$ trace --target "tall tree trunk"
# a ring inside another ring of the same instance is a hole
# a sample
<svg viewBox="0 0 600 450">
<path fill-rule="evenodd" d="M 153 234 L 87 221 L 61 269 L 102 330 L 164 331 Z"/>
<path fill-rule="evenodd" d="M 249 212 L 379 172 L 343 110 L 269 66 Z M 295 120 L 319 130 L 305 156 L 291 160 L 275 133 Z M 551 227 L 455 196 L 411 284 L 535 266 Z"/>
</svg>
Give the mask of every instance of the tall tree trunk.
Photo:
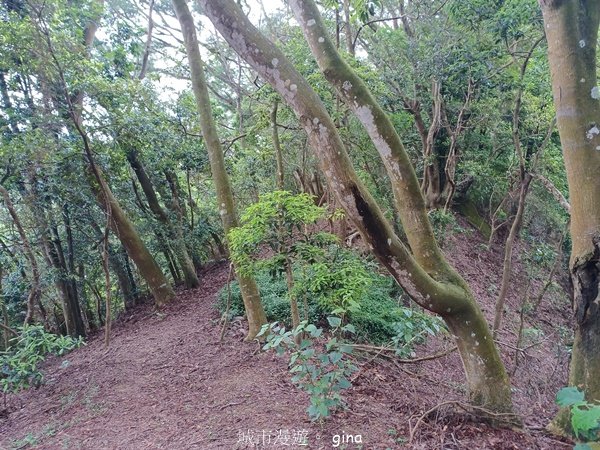
<svg viewBox="0 0 600 450">
<path fill-rule="evenodd" d="M 176 232 L 181 238 L 191 261 L 196 271 L 202 269 L 202 261 L 198 249 L 197 243 L 193 237 L 193 212 L 191 208 L 192 222 L 188 222 L 188 212 L 185 203 L 182 198 L 182 192 L 178 177 L 172 169 L 165 169 L 164 173 L 171 192 L 171 199 L 167 204 L 168 208 L 177 218 L 177 223 L 173 224 L 176 228 Z"/>
<path fill-rule="evenodd" d="M 67 285 L 67 271 L 64 265 L 64 258 L 61 259 L 62 248 L 58 248 L 56 239 L 53 239 L 49 233 L 51 229 L 47 218 L 45 209 L 37 203 L 40 199 L 40 195 L 35 188 L 35 179 L 29 178 L 32 185 L 32 190 L 29 194 L 30 200 L 30 208 L 34 215 L 40 238 L 44 251 L 44 257 L 49 267 L 53 268 L 56 273 L 54 277 L 54 283 L 61 301 L 61 306 L 64 322 L 64 331 L 68 334 L 74 336 L 85 336 L 85 330 L 81 316 L 81 311 L 79 302 L 74 300 L 71 296 L 72 292 Z M 57 319 L 57 326 L 60 331 L 63 328 Z M 54 313 L 56 317 L 56 311 Z"/>
<path fill-rule="evenodd" d="M 196 273 L 195 268 L 186 248 L 183 235 L 180 228 L 174 225 L 170 219 L 168 214 L 160 204 L 152 183 L 143 165 L 139 159 L 139 155 L 135 149 L 129 149 L 127 152 L 127 158 L 135 172 L 148 202 L 149 206 L 155 217 L 163 226 L 169 235 L 170 242 L 174 250 L 175 256 L 183 273 L 184 282 L 187 288 L 194 288 L 199 286 L 199 280 Z"/>
<path fill-rule="evenodd" d="M 584 390 L 589 401 L 599 400 L 600 396 L 600 283 L 600 93 L 597 83 L 596 67 L 598 31 L 600 20 L 600 9 L 597 0 L 540 0 L 548 44 L 548 52 L 557 120 L 567 175 L 571 208 L 571 221 L 572 251 L 570 261 L 570 271 L 573 288 L 573 308 L 575 319 L 575 335 L 570 368 L 569 383 Z"/>
<path fill-rule="evenodd" d="M 7 190 L 2 186 L 0 186 L 0 193 L 2 196 L 5 204 L 21 238 L 23 249 L 26 256 L 31 267 L 31 286 L 27 301 L 27 310 L 24 322 L 25 325 L 32 324 L 34 320 L 35 308 L 41 296 L 40 279 L 39 267 L 28 238 Z"/>
<path fill-rule="evenodd" d="M 117 277 L 119 288 L 123 297 L 124 305 L 126 310 L 130 309 L 135 306 L 137 302 L 137 298 L 134 287 L 131 282 L 124 265 L 119 256 L 111 246 L 109 246 L 109 263 L 112 270 Z"/>
<path fill-rule="evenodd" d="M 115 248 L 109 244 L 108 248 L 109 256 L 109 263 L 110 267 L 117 277 L 119 288 L 123 297 L 124 305 L 126 310 L 131 308 L 136 305 L 137 301 L 136 288 L 133 281 L 133 277 L 128 273 L 127 264 L 128 257 L 126 251 L 119 252 L 115 250 Z M 91 221 L 91 225 L 95 233 L 95 236 L 98 241 L 103 238 L 103 232 L 97 223 Z"/>
<path fill-rule="evenodd" d="M 284 167 L 283 158 L 279 135 L 277 121 L 278 104 L 279 102 L 275 100 L 272 107 L 270 114 L 271 125 L 272 129 L 272 133 L 273 145 L 275 150 L 277 173 L 276 180 L 277 190 L 284 190 Z"/>
<path fill-rule="evenodd" d="M 156 306 L 163 306 L 171 300 L 175 295 L 173 289 L 155 260 L 150 253 L 134 227 L 117 201 L 101 176 L 100 180 L 103 184 L 102 188 L 98 184 L 98 179 L 89 181 L 92 187 L 100 204 L 110 217 L 110 227 L 119 239 L 126 250 L 128 255 L 134 262 L 142 278 L 146 281 L 155 300 Z"/>
<path fill-rule="evenodd" d="M 531 174 L 525 174 L 525 178 L 521 183 L 518 206 L 516 214 L 513 220 L 509 234 L 505 244 L 505 252 L 504 256 L 502 277 L 500 289 L 498 297 L 496 301 L 493 328 L 493 335 L 495 339 L 500 327 L 504 310 L 504 306 L 510 282 L 512 271 L 512 261 L 514 244 L 520 232 L 523 221 L 526 203 L 526 199 L 532 178 Z"/>
<path fill-rule="evenodd" d="M 395 233 L 376 202 L 358 179 L 336 128 L 319 97 L 278 48 L 263 37 L 232 0 L 199 0 L 203 10 L 230 45 L 270 83 L 293 110 L 307 133 L 312 147 L 319 158 L 322 170 L 338 200 L 375 254 L 413 300 L 443 317 L 456 337 L 467 379 L 471 400 L 492 410 L 506 412 L 512 410 L 510 384 L 487 324 L 466 283 L 448 264 L 435 241 L 415 172 L 390 121 L 374 100 L 365 85 L 339 56 L 323 25 L 316 6 L 309 0 L 290 2 L 322 71 L 363 124 L 381 155 L 393 184 L 396 202 L 410 246 L 410 251 Z"/>
<path fill-rule="evenodd" d="M 217 199 L 224 230 L 226 234 L 238 224 L 230 182 L 226 171 L 223 152 L 215 124 L 213 120 L 209 94 L 207 87 L 193 19 L 185 0 L 172 0 L 173 6 L 181 26 L 190 68 L 192 85 L 200 118 L 200 124 L 206 147 L 208 151 L 212 175 L 217 195 Z M 247 339 L 253 339 L 266 321 L 266 316 L 261 302 L 258 288 L 254 279 L 248 276 L 243 276 L 237 275 L 244 304 L 249 326 Z"/>
<path fill-rule="evenodd" d="M 69 334 L 77 336 L 85 336 L 85 327 L 75 279 L 76 274 L 70 270 L 64 252 L 63 245 L 56 227 L 53 222 L 49 228 L 50 234 L 50 240 L 49 244 L 53 247 L 54 262 L 60 278 L 61 286 L 64 292 L 64 314 Z"/>
</svg>

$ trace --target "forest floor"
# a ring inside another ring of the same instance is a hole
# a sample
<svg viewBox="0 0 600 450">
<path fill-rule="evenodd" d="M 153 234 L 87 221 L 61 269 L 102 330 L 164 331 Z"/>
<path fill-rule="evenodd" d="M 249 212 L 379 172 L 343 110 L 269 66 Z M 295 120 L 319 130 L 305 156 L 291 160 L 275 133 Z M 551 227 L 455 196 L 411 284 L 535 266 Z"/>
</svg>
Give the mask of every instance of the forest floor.
<svg viewBox="0 0 600 450">
<path fill-rule="evenodd" d="M 121 317 L 114 327 L 110 346 L 107 350 L 100 335 L 63 358 L 46 361 L 44 385 L 8 399 L 11 413 L 0 418 L 0 448 L 71 449 L 304 449 L 466 449 L 571 449 L 572 445 L 546 433 L 544 428 L 555 412 L 554 397 L 567 378 L 570 305 L 564 291 L 555 288 L 546 294 L 535 318 L 525 317 L 526 340 L 515 367 L 516 330 L 519 324 L 518 306 L 528 280 L 522 263 L 516 262 L 514 273 L 519 275 L 511 287 L 504 329 L 498 338 L 502 355 L 512 378 L 515 406 L 525 425 L 521 430 L 499 429 L 472 420 L 446 403 L 419 421 L 426 411 L 451 400 L 465 401 L 465 388 L 461 363 L 456 352 L 441 358 L 413 364 L 401 364 L 368 356 L 357 360 L 360 369 L 352 387 L 346 393 L 348 407 L 323 424 L 311 423 L 306 414 L 308 397 L 291 384 L 285 359 L 259 351 L 258 343 L 243 343 L 245 323 L 234 320 L 220 343 L 219 314 L 213 309 L 218 291 L 225 285 L 228 275 L 228 263 L 210 265 L 203 272 L 201 288 L 179 292 L 177 300 L 160 313 L 145 305 Z M 472 231 L 469 237 L 455 236 L 444 247 L 453 263 L 468 280 L 489 321 L 492 317 L 493 305 L 500 279 L 503 249 L 487 251 Z M 417 349 L 418 356 L 439 352 L 452 346 L 447 335 L 433 338 Z M 530 283 L 533 293 L 538 291 L 547 273 Z M 259 446 L 249 444 L 250 437 L 261 442 Z M 305 437 L 308 445 L 297 445 Z"/>
</svg>

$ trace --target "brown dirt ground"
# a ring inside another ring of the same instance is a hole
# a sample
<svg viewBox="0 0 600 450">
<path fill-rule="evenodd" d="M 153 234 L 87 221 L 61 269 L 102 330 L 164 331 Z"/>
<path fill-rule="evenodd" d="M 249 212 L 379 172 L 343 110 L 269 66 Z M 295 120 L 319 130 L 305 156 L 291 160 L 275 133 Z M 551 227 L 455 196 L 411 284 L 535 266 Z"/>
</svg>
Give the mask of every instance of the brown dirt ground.
<svg viewBox="0 0 600 450">
<path fill-rule="evenodd" d="M 248 448 L 275 449 L 445 449 L 570 449 L 572 445 L 547 434 L 543 429 L 555 412 L 554 393 L 565 383 L 568 352 L 563 340 L 568 339 L 569 305 L 565 293 L 554 289 L 546 297 L 535 319 L 527 317 L 527 347 L 517 367 L 514 363 L 518 305 L 527 279 L 523 265 L 515 260 L 517 278 L 510 291 L 504 329 L 499 337 L 501 352 L 512 378 L 515 405 L 525 424 L 524 430 L 497 429 L 473 420 L 449 407 L 440 408 L 422 420 L 411 443 L 406 442 L 420 415 L 442 402 L 466 399 L 461 363 L 456 352 L 442 358 L 416 364 L 398 364 L 370 357 L 360 358 L 361 371 L 347 395 L 348 408 L 321 425 L 310 422 L 306 415 L 307 397 L 290 383 L 285 360 L 270 353 L 257 352 L 258 343 L 243 343 L 244 322 L 233 322 L 221 344 L 219 318 L 213 307 L 217 291 L 227 282 L 228 264 L 214 264 L 203 271 L 201 288 L 180 292 L 175 303 L 160 313 L 145 305 L 121 318 L 114 328 L 110 349 L 105 349 L 100 335 L 64 358 L 49 360 L 45 366 L 45 383 L 39 388 L 9 399 L 10 415 L 0 418 L 0 448 L 73 449 L 217 449 L 228 450 Z M 489 320 L 500 277 L 502 250 L 487 251 L 473 231 L 466 240 L 458 235 L 446 244 L 445 252 L 470 283 Z M 451 346 L 448 337 L 437 337 L 418 349 L 419 357 Z M 294 440 L 307 435 L 308 445 L 294 445 Z M 260 445 L 248 445 L 249 436 L 259 440 Z M 532 281 L 534 292 L 542 285 L 540 280 Z M 340 436 L 340 445 L 335 447 L 335 435 Z M 362 446 L 352 442 L 351 437 L 362 442 Z"/>
</svg>

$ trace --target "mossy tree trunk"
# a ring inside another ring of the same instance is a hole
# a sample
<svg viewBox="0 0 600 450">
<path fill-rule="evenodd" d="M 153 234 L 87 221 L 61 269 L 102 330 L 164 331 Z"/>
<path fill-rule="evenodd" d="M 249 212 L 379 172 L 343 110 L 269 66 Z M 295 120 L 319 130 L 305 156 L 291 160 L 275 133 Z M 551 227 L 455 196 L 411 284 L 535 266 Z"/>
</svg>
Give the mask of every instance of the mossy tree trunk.
<svg viewBox="0 0 600 450">
<path fill-rule="evenodd" d="M 198 0 L 203 10 L 230 45 L 265 79 L 275 88 L 299 119 L 320 162 L 321 168 L 347 215 L 359 230 L 370 248 L 403 288 L 418 304 L 442 316 L 456 337 L 466 374 L 471 400 L 475 403 L 495 411 L 507 412 L 512 410 L 509 381 L 498 352 L 493 342 L 489 328 L 466 283 L 447 262 L 436 243 L 414 169 L 389 119 L 376 102 L 364 84 L 341 58 L 330 39 L 313 1 L 289 1 L 292 7 L 323 73 L 363 124 L 380 154 L 392 182 L 396 203 L 408 241 L 408 247 L 400 240 L 378 205 L 356 175 L 336 127 L 319 97 L 278 48 L 267 40 L 249 21 L 240 8 L 231 0 Z"/>
<path fill-rule="evenodd" d="M 128 218 L 118 202 L 107 185 L 101 172 L 99 172 L 99 179 L 91 180 L 90 183 L 98 199 L 98 201 L 110 218 L 109 225 L 111 229 L 120 240 L 128 255 L 134 262 L 140 274 L 147 283 L 158 307 L 163 306 L 174 298 L 175 294 L 170 284 L 164 275 L 162 270 L 148 250 L 134 226 Z M 101 188 L 98 184 L 98 180 L 103 185 Z"/>
<path fill-rule="evenodd" d="M 575 337 L 570 368 L 569 383 L 584 390 L 589 401 L 599 401 L 600 395 L 600 177 L 600 93 L 597 83 L 597 44 L 600 19 L 600 6 L 597 0 L 541 0 L 540 4 L 543 12 L 557 121 L 568 180 L 571 211 L 572 254 L 570 260 L 570 271 L 573 288 L 573 308 L 575 319 Z"/>
<path fill-rule="evenodd" d="M 121 242 L 130 257 L 134 262 L 141 276 L 147 283 L 155 300 L 156 306 L 163 306 L 175 296 L 173 289 L 139 235 L 136 229 L 113 194 L 100 167 L 96 164 L 92 150 L 92 145 L 82 117 L 85 92 L 81 90 L 75 90 L 71 92 L 65 78 L 65 68 L 55 52 L 49 29 L 44 24 L 39 30 L 45 41 L 49 63 L 53 64 L 57 78 L 53 82 L 56 86 L 56 91 L 61 93 L 63 98 L 55 98 L 57 104 L 66 104 L 66 111 L 62 113 L 63 117 L 73 123 L 67 127 L 81 138 L 89 184 L 100 205 L 104 209 L 108 224 Z M 97 15 L 94 20 L 90 20 L 85 28 L 81 58 L 89 58 L 96 31 L 102 15 L 103 0 L 96 0 L 99 7 Z"/>
<path fill-rule="evenodd" d="M 137 177 L 150 209 L 154 216 L 163 227 L 167 233 L 175 254 L 175 257 L 183 273 L 184 284 L 188 288 L 194 288 L 199 286 L 199 280 L 194 265 L 186 247 L 184 237 L 181 228 L 172 222 L 166 210 L 161 206 L 152 182 L 139 158 L 138 151 L 130 147 L 127 151 L 126 156 Z"/>
<path fill-rule="evenodd" d="M 190 68 L 192 85 L 200 118 L 200 125 L 207 149 L 223 227 L 226 234 L 238 224 L 229 178 L 225 168 L 223 151 L 212 115 L 209 93 L 207 87 L 193 18 L 185 0 L 172 0 L 173 7 L 180 23 Z M 237 275 L 249 325 L 247 339 L 253 339 L 266 321 L 266 316 L 261 302 L 258 288 L 254 279 L 248 276 Z"/>
</svg>

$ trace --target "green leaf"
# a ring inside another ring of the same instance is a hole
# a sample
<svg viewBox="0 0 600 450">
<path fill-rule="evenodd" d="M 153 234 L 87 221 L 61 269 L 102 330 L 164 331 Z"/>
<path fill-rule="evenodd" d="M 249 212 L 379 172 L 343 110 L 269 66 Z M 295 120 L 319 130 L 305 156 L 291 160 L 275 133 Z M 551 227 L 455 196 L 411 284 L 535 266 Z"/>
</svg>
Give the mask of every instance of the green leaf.
<svg viewBox="0 0 600 450">
<path fill-rule="evenodd" d="M 332 316 L 327 317 L 327 318 L 329 325 L 333 328 L 337 328 L 341 325 L 342 321 L 341 318 L 333 316 Z"/>
<path fill-rule="evenodd" d="M 351 382 L 347 379 L 343 377 L 338 381 L 338 387 L 341 389 L 347 389 L 351 387 L 352 386 Z"/>
<path fill-rule="evenodd" d="M 306 339 L 305 339 L 303 340 L 302 340 L 299 348 L 301 349 L 299 350 L 303 350 L 307 348 L 311 347 L 312 343 L 310 340 Z"/>
<path fill-rule="evenodd" d="M 575 433 L 578 437 L 582 433 L 586 433 L 589 431 L 597 429 L 600 425 L 599 421 L 600 419 L 600 406 L 597 406 L 589 408 L 574 407 L 572 411 L 572 415 L 571 422 Z"/>
<path fill-rule="evenodd" d="M 308 324 L 305 329 L 308 333 L 312 335 L 312 333 L 316 332 L 317 328 L 314 324 Z"/>
<path fill-rule="evenodd" d="M 306 358 L 310 358 L 314 356 L 315 352 L 315 349 L 313 348 L 309 348 L 307 349 L 302 351 L 301 354 L 302 356 Z"/>
<path fill-rule="evenodd" d="M 569 406 L 580 404 L 585 401 L 584 398 L 584 393 L 575 387 L 565 387 L 560 390 L 557 394 L 556 399 L 556 403 L 560 406 L 564 407 Z"/>
<path fill-rule="evenodd" d="M 319 354 L 317 357 L 318 360 L 323 364 L 328 364 L 329 362 L 329 356 L 326 354 Z"/>
<path fill-rule="evenodd" d="M 577 443 L 573 448 L 573 450 L 592 450 L 592 449 L 588 444 L 584 443 Z"/>
<path fill-rule="evenodd" d="M 342 329 L 343 331 L 354 334 L 356 333 L 356 328 L 351 324 L 346 324 Z"/>
<path fill-rule="evenodd" d="M 335 364 L 341 360 L 343 356 L 343 353 L 339 352 L 333 352 L 329 354 L 329 358 L 332 364 Z"/>
<path fill-rule="evenodd" d="M 329 409 L 325 403 L 322 403 L 317 406 L 317 410 L 321 418 L 322 417 L 328 417 L 329 415 Z"/>
</svg>

